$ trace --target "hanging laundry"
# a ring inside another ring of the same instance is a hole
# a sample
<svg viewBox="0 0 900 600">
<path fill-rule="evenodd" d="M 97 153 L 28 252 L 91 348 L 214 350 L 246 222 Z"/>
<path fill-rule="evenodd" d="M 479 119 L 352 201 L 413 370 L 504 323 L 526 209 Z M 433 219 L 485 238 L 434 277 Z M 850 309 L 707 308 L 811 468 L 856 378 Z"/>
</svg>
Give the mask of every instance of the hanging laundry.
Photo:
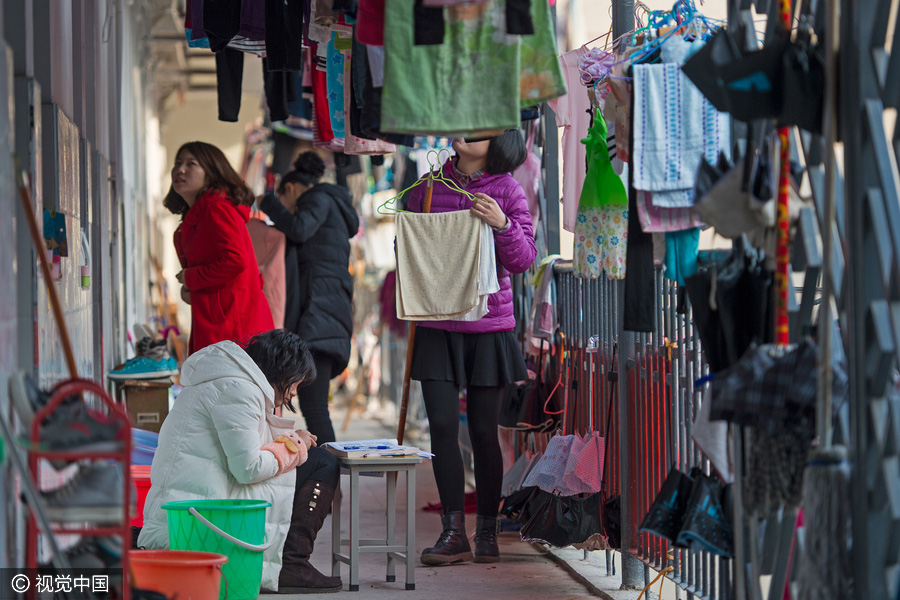
<svg viewBox="0 0 900 600">
<path fill-rule="evenodd" d="M 500 287 L 497 275 L 497 264 L 492 227 L 486 222 L 482 221 L 481 226 L 480 245 L 478 265 L 477 285 L 479 300 L 478 304 L 471 310 L 463 315 L 454 318 L 453 320 L 471 322 L 479 320 L 488 314 L 489 310 L 488 302 L 490 295 L 499 291 Z"/>
<path fill-rule="evenodd" d="M 485 3 L 489 2 L 491 0 L 424 0 L 424 5 L 434 7 L 448 7 L 452 6 Z"/>
<path fill-rule="evenodd" d="M 327 81 L 327 103 L 331 126 L 334 137 L 343 139 L 345 135 L 344 108 L 344 78 L 345 58 L 342 52 L 334 46 L 338 35 L 333 31 L 327 46 L 327 63 L 326 67 Z"/>
<path fill-rule="evenodd" d="M 386 134 L 380 130 L 382 87 L 374 85 L 372 72 L 369 67 L 369 47 L 361 44 L 355 38 L 352 42 L 351 63 L 351 93 L 354 100 L 350 113 L 351 133 L 360 138 L 375 140 L 381 139 L 387 142 L 413 147 L 415 143 L 414 136 L 407 135 Z"/>
<path fill-rule="evenodd" d="M 638 190 L 636 204 L 642 230 L 646 232 L 660 232 L 679 231 L 705 225 L 700 219 L 695 208 L 672 208 L 656 206 L 652 201 L 652 193 Z"/>
<path fill-rule="evenodd" d="M 444 43 L 445 25 L 443 8 L 436 8 L 423 5 L 423 0 L 414 0 L 414 44 L 418 46 L 421 45 L 437 45 Z"/>
<path fill-rule="evenodd" d="M 356 40 L 362 44 L 378 46 L 384 46 L 384 26 L 385 0 L 359 0 L 359 4 L 357 12 L 358 18 L 356 26 Z"/>
<path fill-rule="evenodd" d="M 522 35 L 521 40 L 521 59 L 522 71 L 520 81 L 520 100 L 523 108 L 544 102 L 566 94 L 567 89 L 559 62 L 554 30 L 549 6 L 545 0 L 524 0 L 525 8 L 533 17 L 533 35 Z M 507 0 L 507 19 L 511 7 L 523 0 Z"/>
<path fill-rule="evenodd" d="M 607 124 L 598 110 L 586 138 L 580 142 L 587 147 L 588 169 L 580 197 L 574 244 L 574 268 L 576 276 L 588 278 L 598 278 L 604 271 L 611 279 L 621 279 L 625 274 L 625 258 L 627 250 L 627 194 L 621 178 L 613 171 L 607 147 Z"/>
<path fill-rule="evenodd" d="M 581 78 L 577 63 L 578 59 L 589 51 L 582 47 L 566 53 L 559 57 L 562 72 L 569 92 L 558 98 L 549 101 L 548 105 L 555 113 L 558 126 L 564 128 L 562 138 L 563 178 L 563 192 L 561 200 L 563 207 L 563 227 L 566 231 L 575 232 L 580 195 L 584 182 L 586 167 L 586 148 L 580 141 L 584 133 L 588 131 L 591 121 L 591 104 L 589 98 L 580 85 Z"/>
<path fill-rule="evenodd" d="M 303 22 L 303 0 L 265 0 L 265 28 L 264 35 L 266 55 L 268 60 L 268 69 L 275 71 L 303 71 L 302 37 L 297 34 L 296 25 Z"/>
<path fill-rule="evenodd" d="M 397 303 L 398 317 L 405 320 L 445 320 L 464 315 L 480 303 L 478 280 L 480 271 L 481 238 L 484 232 L 480 220 L 469 211 L 453 211 L 441 213 L 398 213 L 396 217 L 397 239 Z M 494 236 L 489 230 L 486 235 Z"/>
<path fill-rule="evenodd" d="M 217 78 L 218 110 L 218 119 L 227 122 L 237 122 L 241 105 L 244 53 L 229 47 L 215 54 Z M 264 63 L 263 73 L 266 98 L 271 120 L 277 121 L 286 119 L 289 113 L 287 107 L 289 81 L 285 81 L 289 73 L 281 72 L 269 72 L 265 67 L 265 58 Z"/>
<path fill-rule="evenodd" d="M 634 130 L 634 185 L 636 189 L 654 192 L 653 201 L 655 205 L 668 207 L 691 206 L 696 172 L 702 157 L 714 164 L 720 151 L 728 153 L 730 146 L 730 127 L 727 115 L 718 111 L 681 72 L 677 64 L 661 64 L 651 65 L 639 64 L 633 66 L 635 115 Z"/>
<path fill-rule="evenodd" d="M 285 276 L 285 235 L 274 227 L 267 226 L 264 221 L 259 218 L 250 218 L 247 225 L 263 284 L 263 291 L 271 310 L 275 330 L 284 328 L 285 303 L 286 299 Z"/>
<path fill-rule="evenodd" d="M 386 0 L 385 27 L 392 34 L 385 39 L 385 83 L 382 95 L 381 129 L 388 132 L 414 134 L 457 135 L 488 130 L 503 130 L 516 128 L 520 125 L 519 104 L 509 99 L 519 97 L 520 63 L 520 38 L 507 35 L 496 23 L 498 18 L 503 18 L 504 3 L 494 0 L 489 2 L 446 9 L 447 26 L 444 44 L 436 46 L 414 46 L 413 41 L 413 5 L 406 0 Z"/>
<path fill-rule="evenodd" d="M 505 13 L 506 25 L 506 30 L 507 34 L 528 35 L 535 34 L 535 25 L 532 12 L 538 10 L 541 5 L 549 10 L 549 5 L 546 1 L 541 0 L 536 4 L 532 4 L 531 0 L 506 0 L 506 9 Z"/>
<path fill-rule="evenodd" d="M 345 134 L 344 153 L 351 155 L 377 155 L 393 153 L 396 149 L 396 145 L 380 140 L 371 140 L 358 137 L 351 132 L 351 113 L 353 108 L 351 104 L 352 89 L 351 74 L 352 52 L 348 52 L 345 64 L 343 89 L 344 95 L 345 125 Z"/>
<path fill-rule="evenodd" d="M 689 230 L 666 232 L 665 276 L 681 285 L 685 285 L 685 279 L 698 272 L 698 261 L 700 228 L 687 229 Z"/>
</svg>

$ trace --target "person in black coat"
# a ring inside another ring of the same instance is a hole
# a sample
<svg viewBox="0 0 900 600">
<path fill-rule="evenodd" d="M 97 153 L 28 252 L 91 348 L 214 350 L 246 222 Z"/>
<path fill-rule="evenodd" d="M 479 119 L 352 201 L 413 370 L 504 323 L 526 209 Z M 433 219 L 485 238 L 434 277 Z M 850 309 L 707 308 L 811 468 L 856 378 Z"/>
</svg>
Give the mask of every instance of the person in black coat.
<svg viewBox="0 0 900 600">
<path fill-rule="evenodd" d="M 294 332 L 306 341 L 314 357 L 317 375 L 314 382 L 300 391 L 299 405 L 309 431 L 316 436 L 320 444 L 336 440 L 328 409 L 329 382 L 346 368 L 349 361 L 353 326 L 351 306 L 354 283 L 349 272 L 350 240 L 358 232 L 359 220 L 348 189 L 336 185 L 318 182 L 325 170 L 324 162 L 314 151 L 301 153 L 294 163 L 294 169 L 283 176 L 277 191 L 279 199 L 267 194 L 258 205 L 286 237 L 285 266 L 286 299 L 285 316 L 285 329 Z"/>
</svg>

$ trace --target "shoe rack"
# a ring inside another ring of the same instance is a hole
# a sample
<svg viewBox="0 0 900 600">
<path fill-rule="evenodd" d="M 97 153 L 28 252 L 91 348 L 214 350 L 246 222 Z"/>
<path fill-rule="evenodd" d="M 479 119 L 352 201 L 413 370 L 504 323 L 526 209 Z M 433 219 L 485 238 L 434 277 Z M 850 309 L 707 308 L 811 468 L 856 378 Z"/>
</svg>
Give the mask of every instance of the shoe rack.
<svg viewBox="0 0 900 600">
<path fill-rule="evenodd" d="M 40 495 L 40 459 L 73 462 L 84 460 L 112 460 L 121 464 L 123 489 L 120 523 L 115 525 L 106 525 L 95 523 L 74 524 L 48 522 L 45 513 L 39 516 L 29 501 L 28 520 L 26 528 L 26 568 L 37 569 L 41 529 L 38 516 L 54 535 L 73 534 L 90 537 L 99 536 L 119 535 L 122 542 L 121 560 L 122 574 L 122 588 L 116 596 L 124 600 L 130 600 L 131 585 L 128 559 L 131 541 L 130 512 L 132 490 L 130 469 L 131 451 L 130 423 L 126 413 L 106 392 L 102 387 L 92 381 L 81 379 L 69 379 L 55 386 L 47 403 L 34 417 L 30 433 L 30 445 L 27 451 L 28 472 L 30 476 L 30 483 Z M 102 401 L 103 411 L 112 419 L 120 421 L 128 435 L 122 436 L 122 447 L 119 451 L 95 452 L 72 450 L 58 451 L 41 449 L 41 426 L 65 399 L 74 396 L 82 396 L 89 394 Z M 51 544 L 51 548 L 57 548 L 57 544 Z"/>
</svg>

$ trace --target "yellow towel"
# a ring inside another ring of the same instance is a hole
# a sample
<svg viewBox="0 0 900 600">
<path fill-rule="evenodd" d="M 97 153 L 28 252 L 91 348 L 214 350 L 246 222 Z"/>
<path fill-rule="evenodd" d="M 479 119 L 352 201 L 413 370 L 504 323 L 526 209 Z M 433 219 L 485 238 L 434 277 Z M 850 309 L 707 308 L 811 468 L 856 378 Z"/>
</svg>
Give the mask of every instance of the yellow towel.
<svg viewBox="0 0 900 600">
<path fill-rule="evenodd" d="M 481 221 L 467 210 L 442 213 L 399 213 L 396 218 L 397 240 L 397 317 L 406 320 L 448 320 L 467 313 L 479 303 L 478 277 L 482 228 Z"/>
</svg>

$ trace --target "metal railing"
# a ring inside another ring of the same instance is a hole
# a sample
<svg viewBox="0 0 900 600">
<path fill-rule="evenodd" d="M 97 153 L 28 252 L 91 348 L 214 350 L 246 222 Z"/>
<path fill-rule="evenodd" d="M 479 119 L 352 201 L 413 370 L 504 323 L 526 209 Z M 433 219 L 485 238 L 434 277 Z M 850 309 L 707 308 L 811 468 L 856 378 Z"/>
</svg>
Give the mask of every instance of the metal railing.
<svg viewBox="0 0 900 600">
<path fill-rule="evenodd" d="M 707 372 L 689 314 L 678 313 L 677 285 L 663 277 L 662 268 L 657 268 L 654 279 L 655 325 L 652 332 L 635 334 L 633 352 L 617 347 L 619 342 L 618 320 L 621 283 L 607 279 L 581 279 L 576 277 L 569 266 L 556 269 L 559 323 L 565 355 L 563 400 L 566 433 L 609 432 L 609 449 L 606 458 L 609 495 L 618 495 L 626 487 L 620 479 L 619 462 L 622 451 L 629 457 L 630 472 L 634 481 L 635 497 L 621 499 L 632 502 L 639 520 L 646 513 L 672 466 L 687 472 L 695 465 L 709 473 L 709 464 L 691 440 L 692 423 L 699 407 L 701 391 L 694 389 L 693 382 Z M 726 599 L 731 597 L 732 561 L 708 553 L 673 548 L 673 560 L 666 558 L 670 548 L 667 540 L 645 533 L 637 535 L 637 546 L 630 551 L 649 568 L 661 570 L 670 565 L 675 568 L 668 576 L 690 594 L 705 598 Z M 632 447 L 622 448 L 618 431 L 619 414 L 617 393 L 608 374 L 617 370 L 617 352 L 627 352 L 626 372 L 618 373 L 617 384 L 627 388 Z M 621 526 L 637 529 L 637 522 Z M 613 419 L 609 428 L 606 418 Z"/>
</svg>

